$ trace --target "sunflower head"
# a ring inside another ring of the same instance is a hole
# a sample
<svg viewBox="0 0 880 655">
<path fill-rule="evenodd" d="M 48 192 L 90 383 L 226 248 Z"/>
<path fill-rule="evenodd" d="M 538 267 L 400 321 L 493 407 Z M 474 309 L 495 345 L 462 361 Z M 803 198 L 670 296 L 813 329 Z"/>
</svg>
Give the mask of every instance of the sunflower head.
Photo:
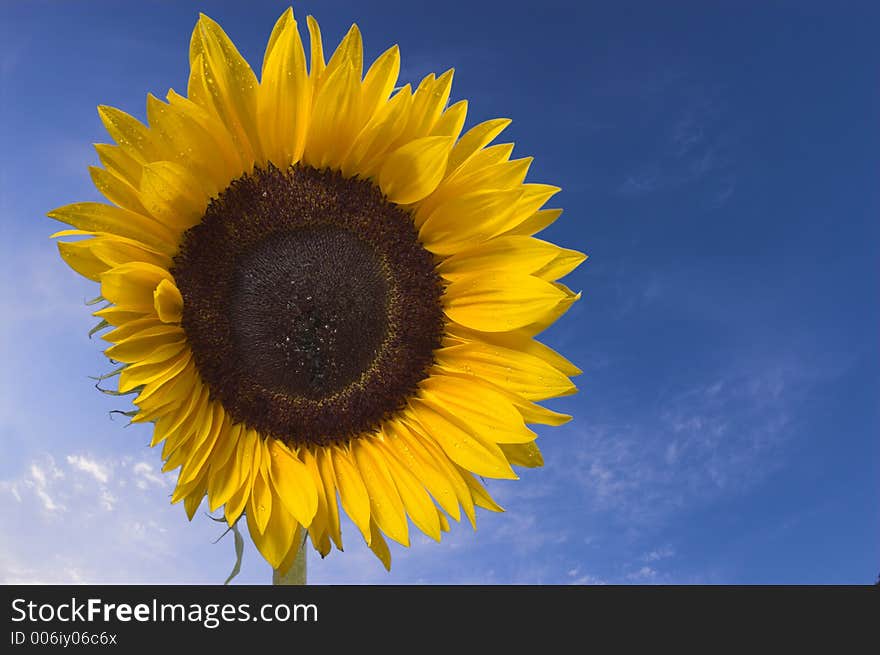
<svg viewBox="0 0 880 655">
<path fill-rule="evenodd" d="M 152 446 L 162 446 L 163 471 L 178 470 L 172 502 L 183 502 L 190 519 L 204 499 L 232 525 L 244 515 L 254 543 L 274 569 L 288 568 L 306 532 L 322 557 L 342 545 L 340 506 L 387 568 L 391 560 L 384 536 L 408 546 L 409 522 L 436 540 L 464 515 L 475 527 L 475 506 L 501 512 L 478 478 L 517 478 L 512 467 L 543 465 L 530 424 L 558 425 L 570 419 L 535 402 L 572 393 L 577 367 L 533 337 L 561 316 L 580 297 L 558 281 L 586 258 L 533 236 L 560 216 L 561 209 L 541 209 L 559 188 L 524 182 L 532 158 L 511 159 L 513 144 L 492 144 L 510 121 L 491 119 L 462 133 L 468 102 L 448 104 L 453 71 L 425 77 L 416 88 L 396 86 L 401 61 L 395 45 L 364 70 L 361 35 L 354 25 L 326 62 L 318 23 L 308 16 L 309 58 L 290 8 L 271 31 L 259 79 L 217 23 L 202 15 L 190 43 L 190 74 L 186 96 L 169 90 L 166 101 L 147 96 L 147 124 L 109 106 L 98 111 L 114 143 L 96 146 L 103 167 L 91 167 L 92 180 L 109 202 L 71 204 L 48 215 L 73 227 L 53 236 L 78 238 L 57 243 L 62 257 L 75 271 L 100 284 L 103 306 L 94 312 L 118 371 L 118 393 L 134 394 L 132 421 L 153 424 Z"/>
</svg>

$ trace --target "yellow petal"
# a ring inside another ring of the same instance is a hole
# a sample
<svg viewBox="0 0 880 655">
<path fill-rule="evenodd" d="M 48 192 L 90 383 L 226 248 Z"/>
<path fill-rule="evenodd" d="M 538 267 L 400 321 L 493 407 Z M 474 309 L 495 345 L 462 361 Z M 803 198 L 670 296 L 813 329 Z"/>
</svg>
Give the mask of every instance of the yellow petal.
<svg viewBox="0 0 880 655">
<path fill-rule="evenodd" d="M 450 284 L 443 298 L 445 314 L 455 322 L 474 329 L 489 332 L 498 332 L 514 330 L 539 321 L 562 302 L 567 296 L 554 285 L 529 275 L 500 275 L 490 272 L 484 275 L 474 275 L 462 278 Z"/>
<path fill-rule="evenodd" d="M 155 422 L 170 411 L 174 409 L 175 403 L 171 402 L 167 402 L 157 405 L 151 405 L 138 408 L 137 412 L 131 419 L 131 423 L 144 423 Z"/>
<path fill-rule="evenodd" d="M 436 411 L 482 442 L 490 444 L 501 443 L 522 443 L 532 441 L 536 438 L 535 433 L 525 427 L 522 417 L 510 401 L 477 378 L 466 374 L 461 376 L 438 375 L 434 374 L 420 384 L 421 391 L 420 398 Z"/>
<path fill-rule="evenodd" d="M 335 446 L 331 451 L 334 471 L 337 485 L 343 507 L 352 521 L 360 530 L 366 541 L 370 544 L 370 503 L 368 493 L 361 477 L 349 454 L 343 449 Z"/>
<path fill-rule="evenodd" d="M 211 117 L 210 122 L 220 126 L 222 131 L 228 136 L 233 145 L 236 159 L 240 162 L 250 162 L 244 165 L 244 170 L 248 171 L 252 170 L 253 157 L 249 147 L 244 148 L 235 135 L 231 134 L 214 107 L 212 96 L 207 79 L 207 72 L 202 55 L 198 55 L 190 64 L 190 73 L 187 85 L 187 100 L 196 106 L 203 112 Z M 174 104 L 169 92 L 168 98 L 170 103 Z"/>
<path fill-rule="evenodd" d="M 435 359 L 440 366 L 484 379 L 498 386 L 503 387 L 530 400 L 541 400 L 575 393 L 576 389 L 567 376 L 537 357 L 518 351 L 484 343 L 473 342 L 435 350 Z"/>
<path fill-rule="evenodd" d="M 62 258 L 73 270 L 87 278 L 94 281 L 99 282 L 101 274 L 111 267 L 99 259 L 93 254 L 88 241 L 81 241 L 79 242 L 58 242 L 57 247 Z"/>
<path fill-rule="evenodd" d="M 415 92 L 409 122 L 404 133 L 407 139 L 416 139 L 431 134 L 434 126 L 445 108 L 449 98 L 454 72 L 452 68 L 445 72 L 438 78 L 431 74 L 424 78 Z"/>
<path fill-rule="evenodd" d="M 305 52 L 291 11 L 290 16 L 278 35 L 274 44 L 270 40 L 270 49 L 264 62 L 263 77 L 259 92 L 259 114 L 264 146 L 267 158 L 283 170 L 289 165 L 298 161 L 302 156 L 308 125 L 311 102 L 311 86 L 306 68 Z"/>
<path fill-rule="evenodd" d="M 522 184 L 533 161 L 532 157 L 508 160 L 511 144 L 503 144 L 488 148 L 473 156 L 450 177 L 449 181 L 453 186 L 466 190 L 482 188 L 511 188 Z"/>
<path fill-rule="evenodd" d="M 301 547 L 305 547 L 304 542 L 303 526 L 296 524 L 287 553 L 282 561 L 276 568 L 282 576 L 287 574 L 294 562 L 298 552 Z"/>
<path fill-rule="evenodd" d="M 314 100 L 303 158 L 306 163 L 318 168 L 339 166 L 344 156 L 351 146 L 360 127 L 357 122 L 360 100 L 360 81 L 354 67 L 350 62 L 332 69 L 328 68 L 325 74 L 326 78 Z"/>
<path fill-rule="evenodd" d="M 341 168 L 344 175 L 351 176 L 358 174 L 364 177 L 374 177 L 384 161 L 383 158 L 389 147 L 397 138 L 405 127 L 408 117 L 408 112 L 411 101 L 411 92 L 408 84 L 391 98 L 376 114 L 358 135 L 342 162 Z"/>
<path fill-rule="evenodd" d="M 454 487 L 452 483 L 446 476 L 442 467 L 438 464 L 429 451 L 407 427 L 397 421 L 391 421 L 384 430 L 386 437 L 385 443 L 389 450 L 393 452 L 397 459 L 429 492 L 441 507 L 453 517 L 456 521 L 460 520 L 460 512 Z"/>
<path fill-rule="evenodd" d="M 366 540 L 371 550 L 380 560 L 387 571 L 390 571 L 391 565 L 391 558 L 390 551 L 375 521 L 370 521 L 370 536 Z"/>
<path fill-rule="evenodd" d="M 188 518 L 191 522 L 194 517 L 197 510 L 205 496 L 206 480 L 205 476 L 200 476 L 191 481 L 190 484 L 193 488 L 189 491 L 187 496 L 184 501 L 185 510 Z"/>
<path fill-rule="evenodd" d="M 572 416 L 554 411 L 527 400 L 518 397 L 512 400 L 527 424 L 536 424 L 556 426 L 562 425 L 571 421 Z"/>
<path fill-rule="evenodd" d="M 452 280 L 471 274 L 475 274 L 489 270 L 504 271 L 515 271 L 530 274 L 542 269 L 568 251 L 545 241 L 521 236 L 512 236 L 493 239 L 485 243 L 460 251 L 446 259 L 437 266 L 437 272 L 447 279 Z"/>
<path fill-rule="evenodd" d="M 211 408 L 208 400 L 209 392 L 207 388 L 201 385 L 199 389 L 195 390 L 191 396 L 195 399 L 192 406 L 187 408 L 187 412 L 181 412 L 178 418 L 179 423 L 166 434 L 162 454 L 166 462 L 162 469 L 164 472 L 180 467 L 186 463 L 202 438 L 210 427 Z"/>
<path fill-rule="evenodd" d="M 554 350 L 544 344 L 533 339 L 531 335 L 523 331 L 516 331 L 500 333 L 490 333 L 471 330 L 451 323 L 447 328 L 447 334 L 463 342 L 475 341 L 498 345 L 508 349 L 516 350 L 539 358 L 569 377 L 580 375 L 582 371 L 570 361 Z"/>
<path fill-rule="evenodd" d="M 173 330 L 169 325 L 167 330 L 153 332 L 149 331 L 121 342 L 105 350 L 106 356 L 115 361 L 126 363 L 133 363 L 143 360 L 161 346 L 184 344 L 185 334 L 178 328 Z"/>
<path fill-rule="evenodd" d="M 352 454 L 368 494 L 371 517 L 383 532 L 391 538 L 405 546 L 409 545 L 408 527 L 403 503 L 388 470 L 381 457 L 363 438 L 352 442 Z"/>
<path fill-rule="evenodd" d="M 162 280 L 173 281 L 168 271 L 154 265 L 142 262 L 130 262 L 116 267 L 104 273 L 101 279 L 101 292 L 103 297 L 116 305 L 131 309 L 136 309 L 144 311 L 152 311 L 154 306 L 153 292 Z"/>
<path fill-rule="evenodd" d="M 197 399 L 197 393 L 191 388 L 185 388 L 187 381 L 195 385 L 201 385 L 196 379 L 194 363 L 187 357 L 180 367 L 177 358 L 188 350 L 181 346 L 181 350 L 173 356 L 165 371 L 136 388 L 138 395 L 132 402 L 142 409 L 152 411 L 162 407 L 157 424 L 160 429 L 155 429 L 151 446 L 156 445 L 168 436 L 169 423 Z M 152 367 L 156 363 L 142 364 L 139 359 L 137 366 Z M 183 419 L 174 425 L 179 428 Z"/>
<path fill-rule="evenodd" d="M 314 85 L 318 82 L 324 70 L 325 66 L 321 33 L 317 21 L 311 16 L 307 16 L 307 25 L 310 36 L 310 78 Z"/>
<path fill-rule="evenodd" d="M 419 529 L 432 538 L 439 541 L 441 532 L 439 519 L 436 507 L 430 496 L 423 485 L 416 476 L 411 473 L 409 469 L 399 461 L 392 447 L 387 442 L 387 438 L 382 440 L 377 440 L 373 446 L 379 451 L 379 456 L 383 458 L 398 491 L 407 513 Z"/>
<path fill-rule="evenodd" d="M 266 477 L 266 472 L 261 466 L 254 479 L 253 489 L 252 489 L 248 506 L 248 514 L 253 516 L 257 529 L 262 533 L 264 533 L 273 509 L 272 496 L 273 496 L 270 484 Z"/>
<path fill-rule="evenodd" d="M 108 132 L 119 145 L 124 152 L 137 162 L 144 164 L 161 159 L 162 153 L 161 146 L 157 143 L 147 127 L 128 114 L 118 109 L 103 105 L 98 107 L 99 116 Z"/>
<path fill-rule="evenodd" d="M 94 239 L 87 241 L 94 255 L 112 267 L 131 262 L 143 262 L 154 265 L 167 270 L 171 267 L 172 261 L 170 257 L 149 248 L 138 242 L 120 237 L 103 234 Z"/>
<path fill-rule="evenodd" d="M 242 435 L 246 431 L 243 425 L 235 424 L 228 427 L 222 432 L 220 437 L 210 464 L 210 476 L 208 488 L 209 507 L 212 512 L 226 503 L 229 499 L 241 486 L 240 465 L 236 456 Z"/>
<path fill-rule="evenodd" d="M 450 136 L 457 139 L 465 122 L 468 105 L 468 100 L 461 100 L 448 108 L 437 121 L 432 128 L 430 136 Z"/>
<path fill-rule="evenodd" d="M 418 399 L 411 399 L 410 406 L 415 417 L 424 430 L 435 439 L 449 459 L 466 468 L 486 477 L 516 479 L 516 475 L 509 466 L 506 459 L 496 444 L 480 439 L 462 429 L 446 416 L 438 412 L 430 405 Z"/>
<path fill-rule="evenodd" d="M 93 144 L 101 162 L 108 172 L 123 180 L 134 189 L 138 188 L 142 167 L 142 163 L 136 160 L 117 145 L 103 144 Z"/>
<path fill-rule="evenodd" d="M 96 188 L 111 202 L 118 206 L 140 214 L 147 213 L 141 202 L 137 189 L 130 185 L 127 181 L 110 171 L 90 165 L 89 170 L 92 181 Z"/>
<path fill-rule="evenodd" d="M 308 527 L 308 531 L 315 548 L 325 557 L 330 549 L 327 518 L 328 506 L 324 486 L 315 455 L 307 447 L 300 450 L 299 456 L 306 467 L 309 480 L 316 493 L 317 504 L 315 514 Z"/>
<path fill-rule="evenodd" d="M 350 64 L 359 83 L 363 75 L 363 55 L 362 38 L 358 26 L 353 24 L 331 57 L 322 76 L 325 80 L 329 78 L 337 68 L 343 67 Z"/>
<path fill-rule="evenodd" d="M 172 359 L 179 355 L 184 350 L 188 348 L 184 342 L 179 342 L 156 348 L 153 352 L 138 360 L 136 364 L 152 364 L 167 361 Z"/>
<path fill-rule="evenodd" d="M 438 255 L 450 255 L 487 240 L 507 227 L 521 194 L 521 189 L 499 190 L 493 189 L 473 192 L 454 197 L 437 207 L 426 219 L 419 230 L 419 236 L 425 248 Z"/>
<path fill-rule="evenodd" d="M 134 310 L 121 309 L 114 306 L 111 306 L 95 312 L 92 315 L 107 321 L 111 326 L 121 326 L 131 321 L 140 319 L 145 317 L 145 313 Z"/>
<path fill-rule="evenodd" d="M 155 382 L 160 382 L 173 378 L 187 365 L 192 353 L 187 349 L 170 360 L 157 363 L 129 365 L 120 373 L 118 389 L 121 393 L 126 393 L 140 386 Z"/>
<path fill-rule="evenodd" d="M 458 472 L 458 468 L 445 453 L 438 441 L 427 434 L 424 429 L 411 411 L 404 413 L 403 422 L 408 431 L 408 444 L 415 449 L 416 445 L 427 453 L 430 461 L 434 463 L 451 485 L 456 499 L 471 524 L 475 526 L 475 512 L 472 496 L 465 483 Z M 451 516 L 458 517 L 460 513 L 456 510 Z"/>
<path fill-rule="evenodd" d="M 225 503 L 225 517 L 230 524 L 237 520 L 245 508 L 252 494 L 252 490 L 259 472 L 259 463 L 258 459 L 261 446 L 259 437 L 254 431 L 248 428 L 242 428 L 236 449 L 230 458 L 231 467 L 227 472 L 232 493 Z"/>
<path fill-rule="evenodd" d="M 400 68 L 400 54 L 398 45 L 394 45 L 377 58 L 368 71 L 363 83 L 361 110 L 361 123 L 364 123 L 372 117 L 379 107 L 387 101 L 396 83 Z"/>
<path fill-rule="evenodd" d="M 200 475 L 185 483 L 181 481 L 179 477 L 171 498 L 172 505 L 182 500 L 186 500 L 188 518 L 192 521 L 192 515 L 204 496 L 205 492 L 206 476 Z M 192 514 L 189 513 L 192 509 Z"/>
<path fill-rule="evenodd" d="M 149 93 L 147 100 L 147 116 L 152 130 L 163 147 L 163 160 L 171 161 L 188 171 L 195 183 L 194 191 L 207 196 L 215 195 L 226 187 L 237 171 L 238 163 L 231 140 L 224 133 L 225 129 L 215 120 L 213 133 L 205 129 L 203 123 L 194 118 L 188 102 L 177 102 L 166 104 Z M 169 97 L 174 97 L 173 92 L 169 92 Z"/>
<path fill-rule="evenodd" d="M 341 535 L 340 521 L 337 498 L 337 484 L 331 451 L 325 448 L 319 448 L 316 452 L 316 459 L 327 502 L 327 527 L 329 535 L 339 550 L 343 550 Z"/>
<path fill-rule="evenodd" d="M 483 148 L 495 138 L 511 123 L 511 119 L 493 119 L 476 125 L 463 135 L 450 152 L 448 170 L 452 173 L 473 154 Z"/>
<path fill-rule="evenodd" d="M 400 147 L 389 155 L 379 173 L 379 186 L 392 202 L 406 204 L 417 202 L 433 191 L 441 180 L 446 169 L 446 160 L 453 141 L 451 137 L 433 136 L 414 140 Z"/>
<path fill-rule="evenodd" d="M 287 448 L 273 439 L 269 445 L 269 472 L 272 485 L 281 501 L 298 522 L 306 526 L 310 525 L 316 513 L 318 506 L 318 496 L 315 486 L 316 481 L 305 464 Z"/>
<path fill-rule="evenodd" d="M 271 55 L 279 41 L 284 42 L 281 38 L 288 26 L 295 22 L 295 19 L 292 7 L 288 7 L 277 20 L 272 31 L 264 53 L 264 57 L 261 72 L 261 78 L 264 78 L 266 69 L 268 65 Z M 266 80 L 262 79 L 263 83 Z"/>
<path fill-rule="evenodd" d="M 213 195 L 227 186 L 229 180 L 236 178 L 242 173 L 252 169 L 253 161 L 244 158 L 231 134 L 213 109 L 208 109 L 176 93 L 172 88 L 166 96 L 169 103 L 157 128 L 166 132 L 170 142 L 185 147 L 181 157 L 185 158 L 190 154 L 193 160 L 208 167 L 208 160 L 213 161 L 214 167 L 210 170 L 219 171 L 220 178 L 201 181 L 203 187 Z M 188 152 L 187 148 L 192 148 L 192 154 Z"/>
<path fill-rule="evenodd" d="M 152 219 L 119 207 L 93 202 L 86 202 L 67 205 L 50 211 L 47 215 L 51 218 L 66 223 L 82 230 L 93 232 L 105 232 L 129 238 L 155 248 L 163 253 L 173 254 L 177 246 L 176 236 L 164 226 Z"/>
<path fill-rule="evenodd" d="M 257 80 L 251 68 L 219 25 L 203 14 L 199 18 L 190 43 L 190 53 L 191 67 L 201 58 L 211 103 L 242 152 L 249 154 L 254 161 L 263 161 L 256 120 L 257 112 Z"/>
<path fill-rule="evenodd" d="M 165 413 L 156 423 L 152 440 L 150 446 L 154 447 L 163 441 L 171 439 L 178 443 L 177 438 L 179 432 L 186 433 L 188 427 L 191 422 L 191 416 L 197 409 L 198 403 L 203 400 L 203 386 L 194 379 L 194 366 L 190 363 L 170 384 L 160 385 L 166 388 L 170 386 L 180 388 L 175 383 L 190 382 L 191 386 L 187 389 L 185 394 L 173 399 L 174 407 Z M 142 393 L 149 392 L 151 385 L 147 385 Z M 162 456 L 167 457 L 167 450 Z"/>
<path fill-rule="evenodd" d="M 558 282 L 551 284 L 564 295 L 561 301 L 551 310 L 534 322 L 523 327 L 523 332 L 533 336 L 541 332 L 551 325 L 570 309 L 573 304 L 582 297 L 580 292 L 576 294 L 567 289 L 568 288 Z"/>
<path fill-rule="evenodd" d="M 167 279 L 163 279 L 159 283 L 153 293 L 155 310 L 160 320 L 166 323 L 179 323 L 182 317 L 183 303 L 183 298 L 175 284 L 171 281 Z"/>
<path fill-rule="evenodd" d="M 510 161 L 502 161 L 481 166 L 472 171 L 464 171 L 468 166 L 461 166 L 456 173 L 447 176 L 433 193 L 422 202 L 414 214 L 414 223 L 420 228 L 427 219 L 440 205 L 461 196 L 481 191 L 495 190 L 499 191 L 519 188 L 527 173 L 532 157 Z M 481 151 L 481 154 L 488 154 L 491 149 Z M 472 157 L 469 162 L 478 158 Z"/>
<path fill-rule="evenodd" d="M 281 504 L 273 508 L 264 529 L 260 530 L 256 520 L 250 512 L 245 513 L 249 532 L 254 543 L 260 553 L 273 568 L 277 568 L 281 566 L 290 550 L 297 531 L 297 523 Z"/>
<path fill-rule="evenodd" d="M 543 184 L 525 184 L 520 187 L 524 193 L 519 201 L 511 218 L 511 225 L 518 225 L 538 211 L 549 199 L 561 190 L 560 187 Z"/>
<path fill-rule="evenodd" d="M 219 426 L 219 432 L 217 440 L 211 454 L 210 463 L 212 469 L 217 470 L 228 462 L 237 448 L 241 427 L 234 424 L 232 419 L 225 411 L 221 411 L 216 419 L 221 422 Z M 214 404 L 218 406 L 222 409 L 222 404 L 218 402 Z"/>
<path fill-rule="evenodd" d="M 473 497 L 476 506 L 495 512 L 504 512 L 504 509 L 494 501 L 484 487 L 467 471 L 459 469 L 459 472 L 469 488 Z"/>
<path fill-rule="evenodd" d="M 540 450 L 534 442 L 522 444 L 502 444 L 501 448 L 508 460 L 512 465 L 530 468 L 542 467 L 544 463 Z"/>
<path fill-rule="evenodd" d="M 120 342 L 140 334 L 163 333 L 168 331 L 163 323 L 152 316 L 146 317 L 131 321 L 101 336 L 101 339 L 114 343 Z M 150 332 L 144 332 L 154 328 L 161 328 L 158 330 L 153 330 Z"/>
<path fill-rule="evenodd" d="M 554 281 L 559 279 L 571 272 L 587 259 L 587 255 L 574 250 L 565 249 L 561 249 L 558 255 L 546 265 L 534 273 L 537 276 L 549 281 Z"/>
<path fill-rule="evenodd" d="M 218 402 L 209 402 L 210 413 L 208 419 L 200 428 L 200 435 L 196 440 L 195 447 L 190 457 L 181 470 L 180 479 L 185 482 L 202 473 L 207 467 L 207 461 L 215 446 L 223 425 L 223 412 L 222 405 Z"/>
<path fill-rule="evenodd" d="M 144 166 L 140 189 L 141 198 L 148 211 L 159 221 L 170 228 L 175 234 L 180 233 L 199 222 L 207 206 L 208 198 L 199 187 L 198 180 L 186 169 L 178 164 L 167 161 L 158 161 Z"/>
<path fill-rule="evenodd" d="M 449 181 L 454 181 L 465 180 L 473 175 L 477 175 L 487 168 L 501 164 L 507 163 L 515 147 L 513 143 L 503 143 L 486 147 L 474 153 L 469 157 L 456 169 L 449 174 Z"/>
</svg>

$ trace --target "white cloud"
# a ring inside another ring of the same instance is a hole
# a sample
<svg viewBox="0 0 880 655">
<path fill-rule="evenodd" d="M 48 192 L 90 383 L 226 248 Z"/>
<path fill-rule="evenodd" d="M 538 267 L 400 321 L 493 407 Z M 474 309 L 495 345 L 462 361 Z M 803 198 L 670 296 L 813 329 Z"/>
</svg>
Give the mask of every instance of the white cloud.
<svg viewBox="0 0 880 655">
<path fill-rule="evenodd" d="M 567 453 L 565 461 L 547 462 L 567 473 L 583 490 L 587 504 L 595 511 L 611 512 L 613 517 L 632 528 L 662 521 L 671 513 L 702 506 L 723 494 L 740 494 L 773 472 L 784 459 L 774 456 L 795 432 L 792 416 L 796 415 L 801 396 L 796 390 L 800 384 L 798 368 L 780 366 L 772 362 L 760 368 L 753 367 L 742 373 L 730 371 L 725 375 L 712 377 L 707 383 L 664 394 L 656 405 L 622 423 L 595 421 L 591 426 L 575 431 L 575 465 Z"/>
<path fill-rule="evenodd" d="M 658 574 L 656 570 L 648 566 L 644 566 L 636 571 L 626 575 L 626 579 L 635 582 L 644 582 L 656 580 Z"/>
<path fill-rule="evenodd" d="M 106 484 L 111 476 L 107 466 L 87 457 L 83 455 L 67 455 L 66 461 L 75 468 L 92 476 L 98 483 Z"/>
<path fill-rule="evenodd" d="M 664 547 L 650 551 L 642 556 L 642 560 L 646 562 L 654 562 L 673 557 L 675 553 L 674 549 L 669 546 L 664 546 Z"/>
<path fill-rule="evenodd" d="M 724 99 L 718 90 L 690 84 L 681 78 L 664 86 L 662 108 L 652 114 L 653 129 L 645 133 L 650 142 L 642 142 L 637 154 L 621 177 L 623 181 L 617 185 L 616 193 L 631 197 L 638 197 L 662 191 L 687 189 L 700 191 L 699 195 L 690 192 L 690 197 L 698 197 L 712 208 L 719 208 L 733 195 L 736 187 L 739 131 L 727 120 Z"/>
<path fill-rule="evenodd" d="M 108 511 L 112 511 L 117 499 L 111 492 L 106 489 L 102 489 L 100 499 L 100 503 L 103 508 Z"/>
<path fill-rule="evenodd" d="M 64 505 L 59 500 L 54 488 L 56 481 L 64 476 L 62 471 L 56 467 L 54 460 L 49 454 L 39 461 L 32 461 L 27 469 L 27 474 L 17 479 L 0 481 L 0 492 L 7 492 L 20 504 L 26 502 L 26 497 L 32 495 L 39 501 L 39 505 L 46 513 L 53 514 L 65 509 Z"/>
<path fill-rule="evenodd" d="M 604 585 L 608 584 L 606 580 L 602 578 L 581 572 L 580 568 L 576 567 L 568 571 L 567 574 L 570 579 L 570 584 L 575 585 Z"/>
<path fill-rule="evenodd" d="M 160 487 L 164 487 L 168 485 L 168 480 L 156 471 L 154 466 L 147 462 L 144 461 L 136 463 L 131 469 L 135 476 L 135 483 L 138 488 L 142 490 L 146 490 L 151 485 Z"/>
<path fill-rule="evenodd" d="M 56 503 L 45 489 L 38 486 L 35 491 L 41 501 L 43 506 L 46 511 L 53 512 L 65 509 L 63 505 Z"/>
<path fill-rule="evenodd" d="M 16 476 L 0 481 L 0 494 L 8 494 L 11 502 L 0 502 L 0 522 L 16 528 L 0 533 L 0 583 L 40 584 L 195 583 L 222 582 L 228 568 L 229 554 L 225 548 L 211 546 L 211 542 L 222 532 L 221 526 L 206 519 L 189 523 L 180 505 L 171 506 L 166 493 L 158 491 L 152 482 L 146 491 L 129 483 L 121 472 L 131 463 L 126 456 L 99 460 L 77 453 L 62 458 L 64 469 L 59 469 L 50 455 L 39 456 L 24 465 Z M 140 478 L 158 477 L 150 467 L 139 467 Z M 64 508 L 76 508 L 75 517 L 69 512 Z M 220 563 L 207 564 L 213 558 Z"/>
</svg>

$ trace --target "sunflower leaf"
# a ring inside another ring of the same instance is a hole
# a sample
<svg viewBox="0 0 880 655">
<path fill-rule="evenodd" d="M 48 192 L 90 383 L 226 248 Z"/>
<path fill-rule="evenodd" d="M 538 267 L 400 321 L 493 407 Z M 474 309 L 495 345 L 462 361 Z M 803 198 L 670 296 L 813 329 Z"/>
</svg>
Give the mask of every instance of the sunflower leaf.
<svg viewBox="0 0 880 655">
<path fill-rule="evenodd" d="M 132 418 L 138 414 L 138 410 L 123 411 L 121 410 L 110 410 L 109 414 L 112 421 L 112 414 L 120 414 L 130 418 Z"/>
<path fill-rule="evenodd" d="M 105 328 L 110 327 L 110 324 L 105 320 L 103 320 L 90 330 L 88 334 L 89 338 L 90 338 L 97 332 Z"/>
<path fill-rule="evenodd" d="M 86 376 L 90 379 L 100 382 L 104 380 L 115 376 L 120 374 L 124 370 L 127 365 L 124 365 L 112 371 L 102 375 L 98 376 Z"/>
<path fill-rule="evenodd" d="M 118 396 L 125 396 L 139 393 L 143 389 L 143 385 L 126 392 L 121 392 L 110 389 L 105 389 L 100 387 L 100 380 L 95 384 L 95 388 L 101 392 L 107 395 Z"/>
<path fill-rule="evenodd" d="M 228 585 L 240 572 L 243 555 L 244 545 L 244 540 L 237 526 L 238 520 L 230 528 L 234 534 L 234 544 L 236 559 L 234 566 L 224 583 L 224 585 Z"/>
</svg>

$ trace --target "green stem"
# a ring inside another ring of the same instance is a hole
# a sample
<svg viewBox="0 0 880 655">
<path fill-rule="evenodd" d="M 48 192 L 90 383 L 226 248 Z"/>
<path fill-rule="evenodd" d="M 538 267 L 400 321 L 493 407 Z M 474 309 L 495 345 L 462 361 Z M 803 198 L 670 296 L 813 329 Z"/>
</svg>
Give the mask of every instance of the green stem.
<svg viewBox="0 0 880 655">
<path fill-rule="evenodd" d="M 306 541 L 303 540 L 296 555 L 293 563 L 287 573 L 283 575 L 277 569 L 273 571 L 273 585 L 307 585 L 306 546 Z"/>
</svg>

